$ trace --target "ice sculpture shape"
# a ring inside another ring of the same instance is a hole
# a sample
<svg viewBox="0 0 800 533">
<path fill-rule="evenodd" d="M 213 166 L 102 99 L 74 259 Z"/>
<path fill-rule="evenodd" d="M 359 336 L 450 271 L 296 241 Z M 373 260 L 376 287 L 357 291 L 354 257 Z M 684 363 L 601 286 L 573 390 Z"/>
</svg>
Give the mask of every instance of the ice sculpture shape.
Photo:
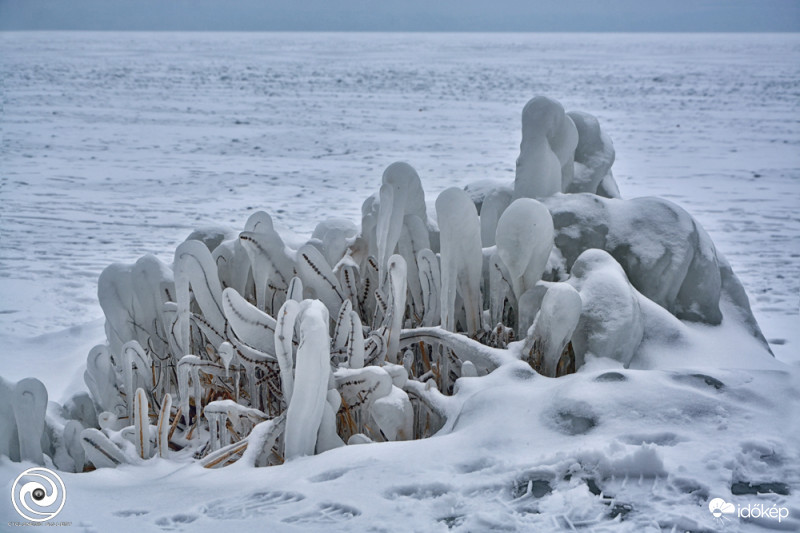
<svg viewBox="0 0 800 533">
<path fill-rule="evenodd" d="M 578 140 L 578 132 L 571 118 L 567 115 L 559 102 L 543 96 L 536 96 L 525 105 L 522 114 L 522 140 L 520 146 L 520 154 L 516 163 L 516 173 L 514 189 L 514 198 L 544 198 L 568 189 L 573 179 L 573 163 Z"/>
<path fill-rule="evenodd" d="M 466 312 L 466 330 L 471 335 L 475 335 L 480 327 L 482 299 L 480 292 L 482 261 L 482 252 L 480 238 L 480 224 L 476 209 L 469 197 L 462 189 L 450 188 L 442 192 L 436 200 L 436 208 L 440 232 L 441 260 L 441 298 L 440 309 L 442 326 L 449 331 L 455 331 L 456 323 L 456 295 L 461 296 Z"/>
<path fill-rule="evenodd" d="M 107 342 L 89 351 L 84 379 L 92 397 L 76 395 L 62 408 L 54 404 L 46 413 L 47 393 L 41 383 L 31 378 L 12 385 L 0 379 L 0 453 L 16 461 L 28 460 L 72 471 L 140 463 L 154 455 L 179 461 L 194 457 L 206 468 L 266 466 L 346 445 L 421 438 L 452 430 L 463 415 L 464 400 L 489 382 L 540 387 L 536 372 L 551 378 L 582 370 L 588 358 L 614 359 L 597 364 L 650 368 L 667 351 L 703 334 L 680 320 L 719 324 L 725 311 L 726 328 L 739 328 L 761 340 L 767 358 L 768 347 L 751 312 L 747 295 L 730 267 L 698 223 L 680 207 L 656 198 L 621 200 L 611 170 L 614 146 L 591 114 L 564 111 L 554 100 L 537 96 L 523 110 L 523 135 L 514 188 L 493 179 L 443 191 L 435 201 L 438 225 L 428 221 L 423 191 L 417 172 L 407 163 L 393 163 L 384 172 L 379 192 L 363 202 L 361 229 L 344 220 L 324 220 L 297 250 L 287 247 L 266 212 L 253 213 L 238 235 L 215 228 L 195 231 L 177 248 L 172 266 L 147 255 L 132 265 L 113 264 L 101 273 L 97 293 L 106 318 Z M 585 429 L 591 418 L 557 412 L 560 417 Z"/>
<path fill-rule="evenodd" d="M 330 375 L 330 340 L 328 330 L 329 318 L 327 309 L 321 302 L 313 300 L 305 302 L 302 306 L 299 325 L 300 341 L 297 352 L 294 389 L 287 411 L 285 435 L 285 458 L 290 460 L 303 455 L 313 455 L 316 447 L 317 435 L 322 420 Z"/>
<path fill-rule="evenodd" d="M 514 201 L 504 212 L 498 221 L 496 234 L 497 252 L 510 274 L 515 297 L 519 300 L 526 291 L 532 288 L 540 280 L 553 246 L 553 223 L 550 213 L 542 203 L 529 198 L 521 198 Z"/>
<path fill-rule="evenodd" d="M 614 359 L 626 365 L 630 362 L 643 337 L 644 325 L 637 294 L 627 278 L 623 269 L 615 259 L 603 250 L 591 249 L 581 254 L 573 265 L 569 283 L 579 292 L 582 305 L 580 318 L 572 338 L 575 354 L 575 364 L 579 369 L 588 355 Z"/>
<path fill-rule="evenodd" d="M 601 130 L 599 122 L 596 117 L 588 113 L 577 111 L 571 111 L 566 114 L 574 123 L 578 133 L 578 142 L 574 155 L 574 173 L 572 183 L 563 191 L 571 193 L 585 192 L 598 194 L 598 188 L 604 180 L 608 180 L 606 187 L 614 180 L 611 169 L 615 159 L 615 150 L 610 137 Z"/>
</svg>

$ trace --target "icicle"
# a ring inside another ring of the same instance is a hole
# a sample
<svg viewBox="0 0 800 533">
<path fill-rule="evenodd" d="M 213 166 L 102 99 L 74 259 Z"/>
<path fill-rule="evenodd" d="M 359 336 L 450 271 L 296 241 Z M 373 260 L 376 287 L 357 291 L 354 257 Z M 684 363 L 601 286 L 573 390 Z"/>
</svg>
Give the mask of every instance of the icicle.
<svg viewBox="0 0 800 533">
<path fill-rule="evenodd" d="M 230 342 L 224 342 L 220 344 L 218 350 L 218 354 L 225 368 L 225 377 L 229 379 L 230 373 L 230 367 L 235 355 L 233 347 Z"/>
<path fill-rule="evenodd" d="M 158 456 L 162 458 L 167 458 L 169 455 L 169 439 L 170 421 L 172 402 L 172 397 L 168 392 L 163 398 L 161 407 L 158 418 L 157 427 L 157 444 Z"/>
<path fill-rule="evenodd" d="M 135 437 L 135 445 L 137 453 L 141 459 L 150 459 L 150 428 L 148 412 L 149 406 L 145 391 L 139 387 L 135 393 L 134 419 Z"/>
</svg>

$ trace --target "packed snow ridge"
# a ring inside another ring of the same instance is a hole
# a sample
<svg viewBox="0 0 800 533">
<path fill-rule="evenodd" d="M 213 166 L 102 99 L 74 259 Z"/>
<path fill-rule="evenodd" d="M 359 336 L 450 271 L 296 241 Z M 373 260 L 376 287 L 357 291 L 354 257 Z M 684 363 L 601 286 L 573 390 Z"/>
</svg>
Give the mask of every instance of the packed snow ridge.
<svg viewBox="0 0 800 533">
<path fill-rule="evenodd" d="M 542 387 L 541 379 L 518 384 L 522 370 L 552 379 L 609 365 L 624 369 L 661 369 L 687 366 L 759 368 L 772 359 L 740 282 L 698 222 L 682 208 L 659 198 L 622 199 L 613 176 L 614 147 L 595 117 L 583 112 L 566 112 L 558 102 L 540 95 L 528 102 L 522 113 L 522 140 L 514 183 L 480 182 L 440 193 L 431 217 L 418 173 L 401 161 L 385 169 L 379 191 L 363 202 L 361 226 L 338 219 L 320 221 L 308 242 L 294 250 L 283 241 L 266 212 L 252 214 L 238 235 L 221 230 L 198 230 L 177 248 L 171 266 L 148 254 L 132 265 L 112 264 L 100 276 L 98 294 L 106 319 L 107 342 L 90 350 L 84 377 L 89 393 L 78 392 L 65 405 L 49 404 L 45 387 L 33 377 L 14 384 L 0 380 L 0 455 L 72 472 L 140 463 L 156 457 L 218 469 L 229 465 L 268 466 L 350 445 L 416 439 L 445 434 L 483 418 L 463 409 L 469 397 L 507 378 L 510 387 Z M 577 412 L 559 413 L 561 430 L 571 434 L 587 432 L 597 420 Z M 708 350 L 723 333 L 736 339 L 738 350 Z M 624 375 L 611 372 L 606 381 L 625 381 Z"/>
</svg>

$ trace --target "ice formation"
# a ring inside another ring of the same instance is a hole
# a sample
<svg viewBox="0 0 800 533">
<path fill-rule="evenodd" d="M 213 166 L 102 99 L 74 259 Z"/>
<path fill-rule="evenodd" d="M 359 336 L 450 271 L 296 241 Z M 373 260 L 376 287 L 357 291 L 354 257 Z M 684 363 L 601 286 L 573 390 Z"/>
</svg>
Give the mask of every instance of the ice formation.
<svg viewBox="0 0 800 533">
<path fill-rule="evenodd" d="M 152 460 L 197 461 L 207 468 L 269 466 L 348 445 L 422 438 L 454 429 L 467 397 L 485 383 L 506 380 L 506 374 L 557 377 L 583 370 L 593 362 L 645 369 L 657 366 L 658 346 L 676 347 L 699 335 L 689 322 L 712 327 L 726 321 L 761 345 L 761 356 L 770 357 L 741 285 L 698 222 L 678 206 L 657 198 L 621 199 L 611 169 L 615 155 L 612 142 L 589 113 L 565 111 L 557 101 L 536 96 L 523 109 L 521 143 L 514 186 L 490 181 L 443 191 L 435 201 L 436 218 L 429 217 L 420 177 L 408 163 L 394 163 L 385 170 L 379 191 L 363 202 L 361 226 L 337 219 L 320 222 L 308 242 L 292 250 L 277 233 L 267 212 L 253 213 L 238 235 L 219 230 L 199 230 L 178 246 L 171 266 L 147 255 L 132 265 L 111 264 L 99 278 L 98 296 L 106 318 L 107 342 L 90 351 L 84 377 L 90 396 L 78 393 L 64 406 L 48 407 L 47 391 L 35 378 L 0 385 L 0 455 L 76 472 Z M 565 431 L 579 432 L 593 423 L 589 407 L 560 415 Z M 525 386 L 541 386 L 540 378 Z"/>
</svg>

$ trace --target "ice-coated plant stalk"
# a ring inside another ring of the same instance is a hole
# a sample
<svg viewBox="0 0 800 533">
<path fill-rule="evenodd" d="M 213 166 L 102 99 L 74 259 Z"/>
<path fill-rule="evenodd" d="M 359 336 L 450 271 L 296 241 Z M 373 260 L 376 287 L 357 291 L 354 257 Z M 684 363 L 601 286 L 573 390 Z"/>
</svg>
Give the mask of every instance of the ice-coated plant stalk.
<svg viewBox="0 0 800 533">
<path fill-rule="evenodd" d="M 397 363 L 397 357 L 399 350 L 399 337 L 402 326 L 406 308 L 407 278 L 407 264 L 401 255 L 394 255 L 389 258 L 388 266 L 389 298 L 389 310 L 387 318 L 388 326 L 388 343 L 387 350 L 388 360 L 393 363 Z"/>
<path fill-rule="evenodd" d="M 541 307 L 531 327 L 523 348 L 523 354 L 530 354 L 529 363 L 543 375 L 556 377 L 559 362 L 566 350 L 581 316 L 582 304 L 580 295 L 571 285 L 564 283 L 554 283 L 547 290 L 542 300 Z"/>
<path fill-rule="evenodd" d="M 330 372 L 330 355 L 329 318 L 327 308 L 319 301 L 311 300 L 303 303 L 299 322 L 300 342 L 297 351 L 294 388 L 287 412 L 285 435 L 285 458 L 289 460 L 305 455 L 313 455 L 316 447 L 317 435 L 323 415 Z"/>
<path fill-rule="evenodd" d="M 13 395 L 13 411 L 17 429 L 19 448 L 19 456 L 21 461 L 29 461 L 41 465 L 45 464 L 41 443 L 41 436 L 44 430 L 45 420 L 45 412 L 47 408 L 48 399 L 47 390 L 42 382 L 34 378 L 27 378 L 18 382 L 14 388 Z"/>
<path fill-rule="evenodd" d="M 163 399 L 157 422 L 157 448 L 158 456 L 162 458 L 168 458 L 169 454 L 169 442 L 170 420 L 170 416 L 172 405 L 172 400 L 171 396 L 168 392 Z"/>
<path fill-rule="evenodd" d="M 515 297 L 519 301 L 523 294 L 530 289 L 540 280 L 553 247 L 553 220 L 548 210 L 541 202 L 528 198 L 521 198 L 510 204 L 498 221 L 496 233 L 497 253 L 511 276 L 511 281 Z"/>
<path fill-rule="evenodd" d="M 274 340 L 275 344 L 275 351 L 280 371 L 284 397 L 285 402 L 288 404 L 292 398 L 294 386 L 294 375 L 293 370 L 294 364 L 293 343 L 295 324 L 300 311 L 300 304 L 294 300 L 287 300 L 281 307 L 278 313 L 278 317 Z"/>
<path fill-rule="evenodd" d="M 135 444 L 136 450 L 140 458 L 147 459 L 150 457 L 150 442 L 149 419 L 148 415 L 149 407 L 146 394 L 142 388 L 137 388 L 135 395 L 134 419 L 135 435 Z"/>
<path fill-rule="evenodd" d="M 482 301 L 480 289 L 482 266 L 482 252 L 480 238 L 480 224 L 476 209 L 469 197 L 462 189 L 450 188 L 442 192 L 436 200 L 436 208 L 440 230 L 441 262 L 441 323 L 443 328 L 449 331 L 456 331 L 456 295 L 461 296 L 466 314 L 466 331 L 471 336 L 475 336 L 481 327 L 481 315 Z"/>
</svg>

